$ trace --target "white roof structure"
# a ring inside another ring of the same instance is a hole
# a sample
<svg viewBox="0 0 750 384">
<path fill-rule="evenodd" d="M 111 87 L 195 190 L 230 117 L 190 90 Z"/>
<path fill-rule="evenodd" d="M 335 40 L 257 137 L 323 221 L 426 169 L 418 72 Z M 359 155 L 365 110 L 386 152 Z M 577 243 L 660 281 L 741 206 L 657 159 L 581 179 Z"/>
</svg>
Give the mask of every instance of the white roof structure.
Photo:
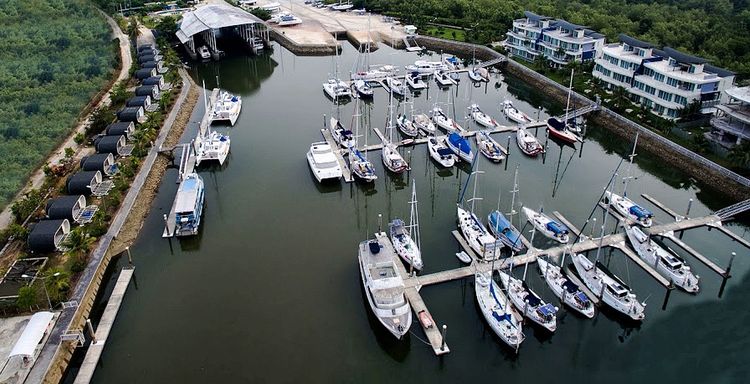
<svg viewBox="0 0 750 384">
<path fill-rule="evenodd" d="M 190 40 L 192 36 L 210 29 L 217 29 L 247 24 L 264 23 L 259 18 L 239 8 L 228 5 L 215 4 L 211 4 L 199 8 L 194 11 L 185 13 L 180 23 L 180 26 L 176 34 L 178 38 L 183 44 Z"/>
<path fill-rule="evenodd" d="M 43 338 L 46 331 L 54 316 L 53 312 L 36 312 L 30 319 L 25 329 L 11 351 L 8 357 L 9 359 L 15 356 L 26 356 L 30 358 L 34 357 L 35 351 L 38 345 Z"/>
<path fill-rule="evenodd" d="M 736 87 L 728 89 L 725 91 L 727 95 L 744 103 L 750 103 L 750 86 L 746 87 Z"/>
</svg>

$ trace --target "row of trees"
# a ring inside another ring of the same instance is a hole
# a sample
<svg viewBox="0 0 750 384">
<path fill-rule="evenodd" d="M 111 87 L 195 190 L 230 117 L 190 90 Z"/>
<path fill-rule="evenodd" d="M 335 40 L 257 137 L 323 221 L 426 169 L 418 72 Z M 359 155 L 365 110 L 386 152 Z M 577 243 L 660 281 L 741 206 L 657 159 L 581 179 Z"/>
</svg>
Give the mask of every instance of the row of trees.
<svg viewBox="0 0 750 384">
<path fill-rule="evenodd" d="M 364 6 L 371 10 L 397 16 L 422 28 L 429 22 L 444 23 L 472 29 L 473 33 L 466 38 L 482 43 L 501 39 L 512 24 L 513 19 L 522 17 L 524 9 L 552 17 L 563 18 L 574 23 L 588 26 L 606 35 L 609 41 L 614 41 L 620 32 L 658 44 L 669 46 L 707 58 L 717 65 L 737 72 L 740 77 L 746 79 L 750 76 L 750 21 L 750 4 L 745 0 L 574 0 L 568 1 L 546 0 L 413 0 L 405 2 L 396 0 L 354 0 L 355 7 Z"/>
<path fill-rule="evenodd" d="M 47 155 L 70 131 L 82 110 L 107 81 L 117 60 L 109 26 L 92 5 L 84 0 L 9 0 L 0 2 L 0 51 L 2 55 L 0 62 L 0 162 L 0 208 L 14 196 L 33 169 L 39 166 Z"/>
</svg>

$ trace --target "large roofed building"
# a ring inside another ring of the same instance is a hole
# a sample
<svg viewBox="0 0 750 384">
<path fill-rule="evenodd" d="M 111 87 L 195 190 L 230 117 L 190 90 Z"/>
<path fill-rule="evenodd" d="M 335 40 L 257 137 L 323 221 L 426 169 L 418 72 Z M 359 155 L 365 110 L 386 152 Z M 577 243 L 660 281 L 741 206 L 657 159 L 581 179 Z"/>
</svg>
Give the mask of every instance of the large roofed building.
<svg viewBox="0 0 750 384">
<path fill-rule="evenodd" d="M 728 97 L 728 101 L 717 106 L 716 114 L 711 118 L 712 134 L 714 140 L 726 147 L 730 147 L 741 144 L 744 141 L 750 140 L 750 86 L 746 87 L 738 87 L 727 89 L 725 92 Z"/>
<path fill-rule="evenodd" d="M 197 57 L 196 46 L 206 45 L 214 59 L 218 60 L 222 52 L 217 45 L 217 39 L 229 34 L 237 36 L 246 42 L 249 48 L 255 52 L 263 46 L 268 44 L 268 31 L 263 21 L 251 14 L 239 8 L 222 4 L 211 4 L 198 8 L 194 11 L 185 13 L 179 24 L 179 28 L 176 35 L 193 59 Z"/>
</svg>

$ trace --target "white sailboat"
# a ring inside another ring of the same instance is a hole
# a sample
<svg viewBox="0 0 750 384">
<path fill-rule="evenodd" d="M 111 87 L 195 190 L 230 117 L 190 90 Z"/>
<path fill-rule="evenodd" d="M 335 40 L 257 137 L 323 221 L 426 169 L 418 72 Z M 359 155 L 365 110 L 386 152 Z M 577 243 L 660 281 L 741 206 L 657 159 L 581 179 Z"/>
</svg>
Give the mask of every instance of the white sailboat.
<svg viewBox="0 0 750 384">
<path fill-rule="evenodd" d="M 343 148 L 348 148 L 355 145 L 355 140 L 352 131 L 345 128 L 337 118 L 331 116 L 330 121 L 330 125 L 331 135 L 338 144 Z"/>
<path fill-rule="evenodd" d="M 653 267 L 663 276 L 670 280 L 677 286 L 690 293 L 698 293 L 700 289 L 699 286 L 699 277 L 693 274 L 690 267 L 686 265 L 684 260 L 655 242 L 639 228 L 634 226 L 625 225 L 626 234 L 631 244 L 640 258 Z"/>
<path fill-rule="evenodd" d="M 359 98 L 368 99 L 373 98 L 374 94 L 374 89 L 370 86 L 368 82 L 364 80 L 357 80 L 352 83 L 352 89 L 356 94 Z"/>
<path fill-rule="evenodd" d="M 590 260 L 583 254 L 578 254 L 572 256 L 574 265 L 579 275 L 588 288 L 595 294 L 598 294 L 603 302 L 612 308 L 626 315 L 630 318 L 637 321 L 643 320 L 645 317 L 644 310 L 646 305 L 637 301 L 636 296 L 627 286 L 618 279 L 604 272 L 600 265 L 595 263 Z"/>
<path fill-rule="evenodd" d="M 409 137 L 417 137 L 419 134 L 419 130 L 413 122 L 413 119 L 407 118 L 406 113 L 406 106 L 408 103 L 411 107 L 411 113 L 413 117 L 413 102 L 407 98 L 403 103 L 403 113 L 399 114 L 396 120 L 397 125 L 400 131 L 404 134 Z"/>
<path fill-rule="evenodd" d="M 374 182 L 377 178 L 373 164 L 367 159 L 367 152 L 363 153 L 357 149 L 356 143 L 359 136 L 359 99 L 356 99 L 355 106 L 355 113 L 353 117 L 355 128 L 354 145 L 349 147 L 347 157 L 351 171 L 356 178 L 365 182 Z M 365 135 L 365 148 L 367 145 L 367 135 Z"/>
<path fill-rule="evenodd" d="M 544 147 L 535 136 L 530 133 L 524 126 L 519 126 L 516 132 L 516 141 L 519 148 L 524 154 L 528 156 L 535 157 L 540 153 L 544 153 Z"/>
<path fill-rule="evenodd" d="M 473 196 L 469 201 L 471 204 L 471 210 L 464 209 L 462 205 L 457 204 L 457 213 L 459 229 L 469 245 L 477 254 L 480 259 L 487 260 L 492 260 L 496 258 L 499 251 L 503 244 L 496 240 L 488 231 L 474 213 L 475 202 L 483 199 L 476 197 L 477 181 L 477 176 L 484 172 L 477 170 L 470 174 L 474 177 Z"/>
<path fill-rule="evenodd" d="M 507 150 L 498 143 L 490 136 L 489 131 L 484 130 L 476 131 L 475 138 L 479 150 L 488 160 L 495 162 L 501 162 L 506 156 Z"/>
<path fill-rule="evenodd" d="M 579 313 L 589 318 L 593 318 L 595 314 L 595 308 L 593 303 L 585 293 L 581 291 L 579 287 L 564 275 L 560 267 L 541 257 L 537 257 L 537 264 L 542 275 L 551 291 L 565 304 Z"/>
<path fill-rule="evenodd" d="M 627 188 L 628 180 L 632 178 L 631 171 L 636 150 L 638 138 L 638 134 L 636 134 L 632 152 L 629 156 L 629 161 L 627 175 L 623 180 L 623 195 L 621 196 L 606 190 L 603 199 L 605 204 L 609 204 L 613 208 L 620 214 L 630 221 L 647 228 L 653 224 L 653 214 L 645 208 L 637 204 L 627 197 Z"/>
<path fill-rule="evenodd" d="M 464 132 L 465 130 L 462 126 L 446 115 L 441 108 L 435 105 L 431 111 L 432 119 L 436 126 L 449 132 Z"/>
<path fill-rule="evenodd" d="M 525 246 L 522 240 L 520 231 L 512 224 L 513 216 L 518 213 L 515 209 L 516 194 L 518 191 L 518 166 L 517 164 L 514 176 L 514 184 L 512 192 L 511 208 L 508 213 L 508 218 L 500 211 L 501 193 L 498 193 L 498 200 L 497 209 L 488 215 L 488 227 L 495 237 L 499 239 L 504 245 L 508 247 L 514 252 L 522 252 Z"/>
<path fill-rule="evenodd" d="M 407 85 L 412 89 L 416 91 L 422 90 L 427 88 L 427 84 L 422 80 L 422 74 L 415 72 L 405 76 Z"/>
<path fill-rule="evenodd" d="M 341 98 L 347 98 L 352 97 L 352 92 L 349 86 L 343 81 L 338 77 L 338 50 L 336 56 L 334 60 L 334 72 L 333 76 L 329 75 L 329 79 L 323 84 L 323 88 L 325 92 L 329 97 L 335 101 L 337 101 Z"/>
<path fill-rule="evenodd" d="M 563 244 L 567 243 L 569 240 L 569 231 L 567 227 L 561 223 L 555 221 L 548 216 L 540 212 L 537 212 L 527 207 L 523 207 L 523 211 L 529 222 L 531 222 L 534 227 L 547 237 Z"/>
<path fill-rule="evenodd" d="M 516 308 L 524 316 L 551 332 L 556 331 L 556 313 L 558 309 L 552 305 L 544 302 L 537 294 L 526 285 L 524 281 L 517 279 L 503 271 L 499 271 L 500 280 L 506 291 L 510 300 Z M 524 278 L 528 267 L 527 262 L 524 272 Z"/>
<path fill-rule="evenodd" d="M 423 264 L 420 248 L 420 241 L 419 224 L 415 182 L 413 182 L 412 194 L 410 203 L 410 221 L 407 227 L 402 219 L 394 219 L 389 225 L 389 229 L 390 237 L 397 254 L 408 264 L 416 270 L 422 270 Z"/>
<path fill-rule="evenodd" d="M 408 164 L 399 152 L 397 147 L 393 142 L 393 132 L 395 128 L 393 125 L 393 109 L 392 104 L 393 94 L 391 93 L 389 100 L 389 104 L 388 109 L 389 113 L 387 126 L 385 127 L 387 137 L 383 137 L 383 147 L 381 153 L 384 166 L 391 172 L 399 174 L 404 172 L 410 169 Z"/>
<path fill-rule="evenodd" d="M 403 280 L 398 273 L 393 258 L 382 251 L 382 246 L 377 239 L 360 242 L 358 252 L 359 268 L 362 282 L 368 302 L 372 311 L 384 327 L 397 339 L 403 338 L 409 330 L 412 322 L 412 310 L 404 294 L 405 289 Z"/>
<path fill-rule="evenodd" d="M 525 337 L 522 330 L 522 324 L 516 316 L 508 299 L 497 284 L 492 278 L 492 272 L 475 272 L 475 295 L 477 302 L 484 317 L 490 327 L 501 340 L 513 349 L 517 351 Z"/>
<path fill-rule="evenodd" d="M 220 91 L 211 113 L 211 122 L 222 121 L 229 121 L 230 125 L 234 125 L 241 111 L 242 103 L 241 96 L 233 95 L 226 91 Z"/>
<path fill-rule="evenodd" d="M 472 104 L 469 106 L 469 110 L 471 118 L 480 125 L 489 128 L 498 128 L 499 126 L 496 120 L 487 114 L 482 111 L 478 104 Z"/>
<path fill-rule="evenodd" d="M 525 113 L 520 111 L 514 106 L 510 100 L 503 100 L 503 112 L 507 118 L 519 124 L 526 124 L 532 121 Z"/>
<path fill-rule="evenodd" d="M 433 135 L 437 132 L 434 124 L 427 114 L 417 114 L 413 115 L 412 122 L 418 129 L 422 131 L 427 135 Z"/>
</svg>

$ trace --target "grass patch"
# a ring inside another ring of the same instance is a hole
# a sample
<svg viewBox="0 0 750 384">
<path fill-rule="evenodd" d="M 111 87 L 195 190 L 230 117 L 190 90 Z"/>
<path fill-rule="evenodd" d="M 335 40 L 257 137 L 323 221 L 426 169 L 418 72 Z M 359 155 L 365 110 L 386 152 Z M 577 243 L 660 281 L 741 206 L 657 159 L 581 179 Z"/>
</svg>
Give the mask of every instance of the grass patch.
<svg viewBox="0 0 750 384">
<path fill-rule="evenodd" d="M 464 42 L 466 41 L 466 34 L 464 30 L 446 27 L 432 26 L 428 26 L 424 33 L 426 35 L 446 39 Z"/>
</svg>

